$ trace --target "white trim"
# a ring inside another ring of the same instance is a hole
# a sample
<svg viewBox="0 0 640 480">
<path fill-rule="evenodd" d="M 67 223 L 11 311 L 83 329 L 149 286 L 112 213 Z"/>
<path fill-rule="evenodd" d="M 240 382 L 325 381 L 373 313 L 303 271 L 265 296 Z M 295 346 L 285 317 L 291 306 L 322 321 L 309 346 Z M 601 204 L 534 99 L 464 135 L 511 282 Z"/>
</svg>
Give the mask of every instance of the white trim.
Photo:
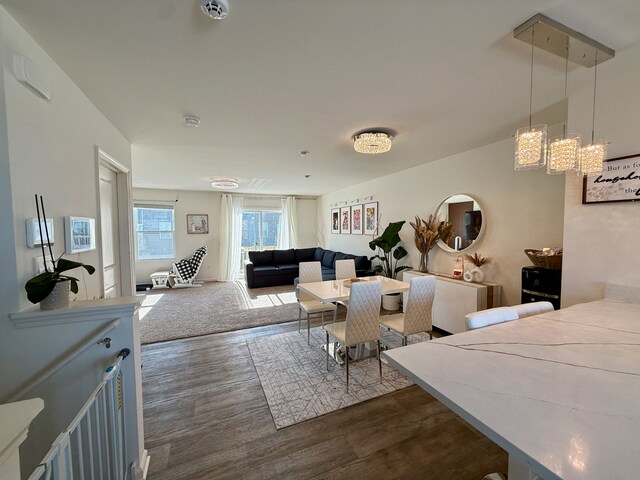
<svg viewBox="0 0 640 480">
<path fill-rule="evenodd" d="M 96 145 L 95 149 L 96 155 L 96 177 L 98 210 L 97 221 L 97 238 L 100 250 L 102 253 L 102 239 L 100 205 L 100 176 L 99 169 L 101 165 L 115 172 L 118 198 L 118 214 L 120 276 L 120 296 L 134 295 L 135 291 L 134 265 L 133 248 L 134 243 L 132 219 L 133 214 L 132 205 L 132 186 L 130 169 L 105 152 L 102 148 Z M 104 270 L 102 260 L 102 255 L 100 255 L 100 275 L 101 289 L 104 285 Z"/>
</svg>

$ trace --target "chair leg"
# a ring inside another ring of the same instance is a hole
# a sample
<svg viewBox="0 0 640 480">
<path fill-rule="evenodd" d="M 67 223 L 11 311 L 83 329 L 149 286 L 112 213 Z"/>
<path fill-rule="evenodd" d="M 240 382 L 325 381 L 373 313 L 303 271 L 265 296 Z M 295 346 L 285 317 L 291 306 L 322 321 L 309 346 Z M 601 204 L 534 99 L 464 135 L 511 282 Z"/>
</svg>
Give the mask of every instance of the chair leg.
<svg viewBox="0 0 640 480">
<path fill-rule="evenodd" d="M 402 346 L 407 346 L 408 342 L 408 340 L 407 336 L 403 335 L 402 340 Z"/>
<path fill-rule="evenodd" d="M 337 315 L 337 305 L 336 308 L 333 312 L 333 323 L 337 322 L 336 321 Z"/>
<path fill-rule="evenodd" d="M 431 341 L 433 338 L 432 330 L 431 330 L 427 332 L 429 335 Z"/>
<path fill-rule="evenodd" d="M 345 356 L 346 376 L 346 392 L 348 395 L 349 391 L 349 348 L 346 344 L 345 347 Z"/>
<path fill-rule="evenodd" d="M 377 340 L 377 352 L 379 367 L 379 374 L 380 380 L 382 383 L 382 372 L 381 353 L 381 344 L 380 340 Z"/>
<path fill-rule="evenodd" d="M 308 345 L 310 345 L 310 316 L 311 315 L 307 314 L 307 323 L 308 341 Z"/>
<path fill-rule="evenodd" d="M 330 333 L 326 332 L 326 363 L 327 371 L 329 371 L 329 334 Z"/>
<path fill-rule="evenodd" d="M 299 304 L 299 310 L 298 327 L 298 331 L 300 334 L 301 328 L 301 308 Z"/>
<path fill-rule="evenodd" d="M 324 312 L 321 312 L 321 326 L 324 326 Z"/>
</svg>

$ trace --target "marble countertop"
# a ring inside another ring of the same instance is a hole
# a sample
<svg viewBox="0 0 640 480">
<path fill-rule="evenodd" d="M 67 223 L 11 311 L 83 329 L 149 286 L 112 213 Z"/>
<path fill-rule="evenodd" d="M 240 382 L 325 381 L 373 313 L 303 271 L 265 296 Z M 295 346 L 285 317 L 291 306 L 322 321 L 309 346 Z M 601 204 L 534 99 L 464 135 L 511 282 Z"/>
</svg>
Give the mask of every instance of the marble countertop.
<svg viewBox="0 0 640 480">
<path fill-rule="evenodd" d="M 390 363 L 436 397 L 545 480 L 562 479 L 619 479 L 636 478 L 640 469 L 640 304 L 601 300 L 519 320 L 384 352 Z"/>
</svg>

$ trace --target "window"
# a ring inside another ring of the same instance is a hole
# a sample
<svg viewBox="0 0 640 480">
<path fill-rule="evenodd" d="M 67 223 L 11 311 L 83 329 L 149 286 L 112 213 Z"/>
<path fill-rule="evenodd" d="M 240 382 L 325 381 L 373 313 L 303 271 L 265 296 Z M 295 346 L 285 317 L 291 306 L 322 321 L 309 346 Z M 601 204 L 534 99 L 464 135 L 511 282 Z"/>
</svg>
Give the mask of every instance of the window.
<svg viewBox="0 0 640 480">
<path fill-rule="evenodd" d="M 248 252 L 259 250 L 274 250 L 279 246 L 280 239 L 282 212 L 274 210 L 244 210 L 242 216 L 241 266 L 240 271 L 244 268 L 244 262 L 248 257 Z"/>
<path fill-rule="evenodd" d="M 142 205 L 136 204 L 134 207 L 134 224 L 136 239 L 136 259 L 143 260 L 171 259 L 175 258 L 175 227 L 173 206 L 155 205 Z"/>
</svg>

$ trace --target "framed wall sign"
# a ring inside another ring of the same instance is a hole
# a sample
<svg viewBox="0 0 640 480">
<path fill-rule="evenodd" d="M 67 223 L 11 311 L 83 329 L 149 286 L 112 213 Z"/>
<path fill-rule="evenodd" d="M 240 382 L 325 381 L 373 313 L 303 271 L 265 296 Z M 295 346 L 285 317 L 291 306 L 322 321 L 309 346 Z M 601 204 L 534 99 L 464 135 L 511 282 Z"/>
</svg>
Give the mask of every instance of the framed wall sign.
<svg viewBox="0 0 640 480">
<path fill-rule="evenodd" d="M 187 214 L 187 234 L 209 234 L 208 214 Z"/>
<path fill-rule="evenodd" d="M 363 227 L 363 205 L 357 205 L 351 207 L 351 234 L 362 235 L 364 230 Z"/>
<path fill-rule="evenodd" d="M 378 202 L 373 202 L 364 204 L 364 233 L 368 235 L 374 235 L 377 233 L 378 211 Z"/>
<path fill-rule="evenodd" d="M 345 234 L 351 234 L 351 207 L 340 207 L 340 216 L 341 220 L 340 229 L 340 233 Z"/>
<path fill-rule="evenodd" d="M 65 251 L 70 254 L 83 252 L 96 249 L 95 219 L 91 218 L 68 216 L 64 218 L 65 236 Z"/>
<path fill-rule="evenodd" d="M 636 154 L 629 156 L 621 157 L 607 160 L 604 165 L 604 169 L 603 173 L 586 176 L 583 181 L 583 193 L 582 204 L 636 201 L 640 200 L 640 154 Z"/>
<path fill-rule="evenodd" d="M 335 208 L 331 209 L 331 233 L 335 234 L 339 234 L 340 232 L 340 209 L 338 208 Z"/>
</svg>

